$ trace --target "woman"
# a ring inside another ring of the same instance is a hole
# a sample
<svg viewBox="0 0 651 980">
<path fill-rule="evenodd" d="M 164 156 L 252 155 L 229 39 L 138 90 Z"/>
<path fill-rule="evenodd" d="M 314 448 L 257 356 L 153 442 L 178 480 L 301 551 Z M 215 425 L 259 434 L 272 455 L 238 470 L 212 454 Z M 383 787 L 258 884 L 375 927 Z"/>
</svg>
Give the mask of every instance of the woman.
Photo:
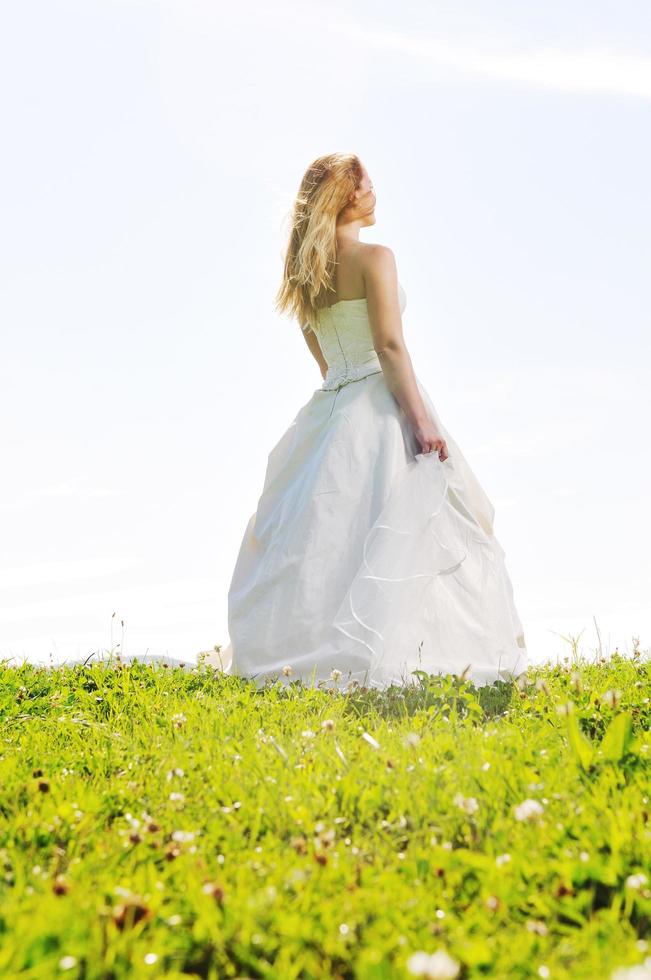
<svg viewBox="0 0 651 980">
<path fill-rule="evenodd" d="M 300 322 L 308 349 L 317 361 L 323 381 L 269 454 L 262 494 L 244 532 L 228 595 L 229 646 L 216 656 L 226 672 L 254 679 L 260 687 L 270 678 L 314 684 L 332 679 L 378 688 L 415 682 L 410 671 L 461 673 L 479 685 L 518 675 L 528 667 L 525 642 L 501 548 L 493 533 L 494 509 L 414 373 L 400 321 L 407 302 L 390 247 L 360 242 L 359 230 L 375 223 L 375 197 L 370 177 L 356 155 L 337 153 L 317 158 L 305 173 L 294 205 L 283 278 L 275 307 Z"/>
</svg>

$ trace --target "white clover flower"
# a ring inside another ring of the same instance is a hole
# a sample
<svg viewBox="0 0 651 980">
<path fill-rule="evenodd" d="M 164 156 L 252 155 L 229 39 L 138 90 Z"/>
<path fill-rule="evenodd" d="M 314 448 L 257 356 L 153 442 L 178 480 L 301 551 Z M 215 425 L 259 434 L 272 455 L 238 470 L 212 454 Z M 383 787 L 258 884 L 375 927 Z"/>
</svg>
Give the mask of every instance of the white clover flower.
<svg viewBox="0 0 651 980">
<path fill-rule="evenodd" d="M 611 976 L 611 980 L 651 980 L 651 957 L 646 957 L 643 963 L 634 965 L 630 967 L 622 967 L 617 969 Z"/>
<path fill-rule="evenodd" d="M 548 928 L 544 921 L 535 919 L 529 919 L 526 923 L 526 928 L 530 931 L 537 934 L 543 936 L 548 934 Z"/>
<path fill-rule="evenodd" d="M 341 678 L 342 674 L 342 672 L 338 669 L 334 668 L 331 673 L 331 679 L 336 682 Z"/>
<path fill-rule="evenodd" d="M 426 971 L 429 964 L 430 955 L 421 951 L 411 955 L 406 965 L 410 973 L 417 976 L 421 976 L 426 975 Z"/>
<path fill-rule="evenodd" d="M 497 866 L 501 866 L 501 865 L 511 861 L 511 855 L 507 853 L 504 853 L 496 856 L 496 862 Z"/>
<path fill-rule="evenodd" d="M 625 884 L 626 888 L 638 890 L 642 888 L 647 882 L 647 876 L 643 873 L 639 873 L 630 875 L 626 878 Z"/>
<path fill-rule="evenodd" d="M 407 962 L 407 969 L 414 975 L 424 977 L 428 980 L 453 980 L 459 975 L 460 964 L 443 950 L 437 950 L 433 955 L 420 951 L 413 954 Z"/>
<path fill-rule="evenodd" d="M 173 840 L 179 842 L 189 842 L 195 839 L 195 833 L 188 831 L 176 830 L 171 835 Z"/>
<path fill-rule="evenodd" d="M 285 676 L 289 676 L 293 673 L 293 668 L 289 665 L 285 665 L 282 669 L 282 674 Z"/>
<path fill-rule="evenodd" d="M 556 704 L 556 712 L 561 716 L 566 716 L 572 714 L 574 711 L 574 704 L 571 700 L 566 702 Z"/>
<path fill-rule="evenodd" d="M 530 799 L 526 799 L 514 808 L 515 818 L 520 821 L 531 820 L 536 820 L 543 814 L 544 809 L 538 800 Z"/>
<path fill-rule="evenodd" d="M 475 797 L 465 798 L 461 793 L 457 793 L 454 799 L 455 805 L 466 813 L 470 815 L 474 814 L 478 810 L 479 805 Z"/>
<path fill-rule="evenodd" d="M 608 689 L 602 696 L 602 700 L 611 708 L 616 708 L 620 701 L 623 693 L 619 690 L 613 689 Z"/>
</svg>

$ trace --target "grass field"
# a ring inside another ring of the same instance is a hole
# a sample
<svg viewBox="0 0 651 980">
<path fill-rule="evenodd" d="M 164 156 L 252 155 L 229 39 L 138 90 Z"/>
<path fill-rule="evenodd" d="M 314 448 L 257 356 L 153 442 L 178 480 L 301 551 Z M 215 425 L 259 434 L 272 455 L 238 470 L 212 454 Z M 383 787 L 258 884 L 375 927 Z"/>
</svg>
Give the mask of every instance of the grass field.
<svg viewBox="0 0 651 980">
<path fill-rule="evenodd" d="M 261 691 L 243 679 L 224 677 L 203 662 L 194 670 L 113 661 L 55 669 L 0 665 L 0 976 L 5 977 L 165 977 L 368 978 L 562 977 L 625 980 L 651 976 L 651 878 L 649 661 L 637 650 L 632 657 L 588 662 L 576 656 L 564 666 L 533 668 L 520 681 L 476 689 L 461 678 L 414 675 L 414 687 L 382 692 L 347 687 L 342 677 L 317 690 L 294 683 L 270 683 Z"/>
</svg>

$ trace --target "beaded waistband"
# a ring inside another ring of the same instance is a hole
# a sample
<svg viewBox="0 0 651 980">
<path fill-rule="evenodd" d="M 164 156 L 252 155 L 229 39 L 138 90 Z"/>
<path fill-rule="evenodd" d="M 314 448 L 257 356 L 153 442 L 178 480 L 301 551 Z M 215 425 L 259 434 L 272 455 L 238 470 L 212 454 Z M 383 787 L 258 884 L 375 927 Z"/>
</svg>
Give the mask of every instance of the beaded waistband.
<svg viewBox="0 0 651 980">
<path fill-rule="evenodd" d="M 338 374 L 324 380 L 321 390 L 326 391 L 338 390 L 349 383 L 361 380 L 369 376 L 383 372 L 381 367 L 365 365 L 360 365 L 357 369 L 353 367 L 349 367 L 345 374 Z"/>
</svg>

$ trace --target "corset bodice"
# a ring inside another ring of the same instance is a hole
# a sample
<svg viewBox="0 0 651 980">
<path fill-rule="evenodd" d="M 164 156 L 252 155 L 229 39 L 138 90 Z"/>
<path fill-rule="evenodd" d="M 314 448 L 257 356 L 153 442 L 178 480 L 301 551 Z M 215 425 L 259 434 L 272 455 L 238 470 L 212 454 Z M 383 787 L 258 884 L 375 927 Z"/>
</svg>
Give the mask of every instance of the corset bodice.
<svg viewBox="0 0 651 980">
<path fill-rule="evenodd" d="M 369 321 L 366 298 L 350 300 L 342 300 L 319 312 L 318 327 L 316 334 L 322 352 L 328 364 L 327 374 L 321 387 L 325 390 L 334 390 L 348 383 L 381 371 L 382 367 L 373 345 L 373 339 Z M 400 309 L 402 314 L 406 305 L 406 293 L 398 283 Z"/>
</svg>

